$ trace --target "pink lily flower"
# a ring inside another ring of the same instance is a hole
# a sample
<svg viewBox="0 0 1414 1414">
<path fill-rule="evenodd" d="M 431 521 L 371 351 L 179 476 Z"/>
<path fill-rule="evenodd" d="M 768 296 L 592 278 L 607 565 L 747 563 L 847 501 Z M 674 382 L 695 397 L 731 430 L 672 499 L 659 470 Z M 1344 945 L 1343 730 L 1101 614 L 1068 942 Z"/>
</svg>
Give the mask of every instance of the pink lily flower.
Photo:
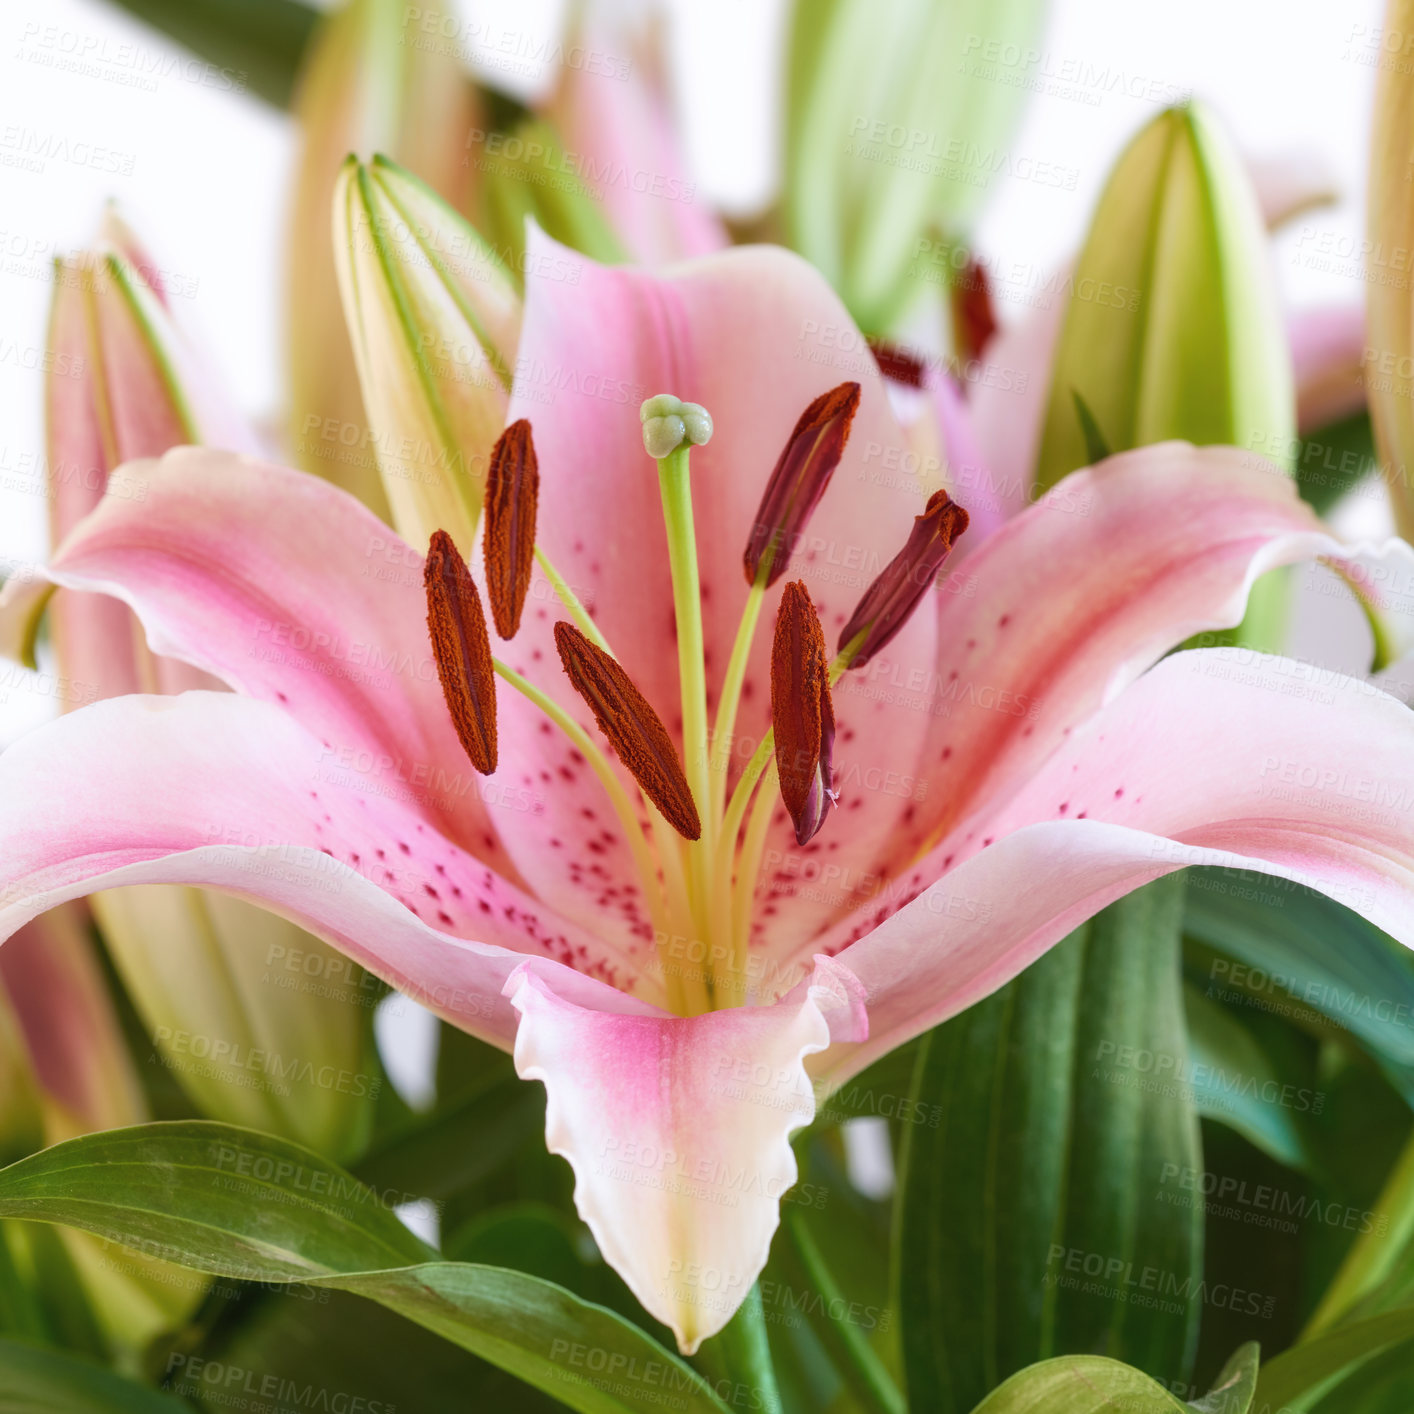
<svg viewBox="0 0 1414 1414">
<path fill-rule="evenodd" d="M 444 539 L 431 575 L 439 640 L 462 644 L 459 664 L 430 651 L 423 557 L 352 499 L 306 474 L 197 448 L 128 467 L 144 500 L 107 499 L 61 546 L 46 574 L 57 585 L 118 596 L 141 617 L 154 650 L 189 661 L 235 691 L 102 701 L 31 734 L 0 757 L 1 932 L 59 901 L 120 884 L 170 880 L 229 890 L 299 922 L 456 1025 L 514 1052 L 518 1073 L 547 1086 L 547 1144 L 574 1167 L 577 1205 L 606 1258 L 689 1353 L 726 1323 L 759 1274 L 796 1168 L 789 1136 L 813 1116 L 817 1095 L 1006 982 L 1089 915 L 1127 891 L 1191 863 L 1249 867 L 1322 888 L 1414 945 L 1414 717 L 1377 689 L 1248 652 L 1168 652 L 1198 630 L 1236 625 L 1255 577 L 1278 564 L 1345 553 L 1272 466 L 1236 449 L 1157 445 L 1072 475 L 1001 528 L 870 648 L 867 663 L 825 692 L 814 606 L 830 649 L 874 580 L 889 576 L 874 602 L 905 603 L 896 555 L 918 532 L 922 493 L 878 476 L 909 449 L 867 353 L 846 368 L 860 390 L 844 454 L 810 523 L 785 545 L 790 571 L 758 597 L 741 567 L 770 470 L 790 437 L 803 412 L 840 380 L 839 351 L 864 346 L 839 301 L 811 266 L 775 248 L 741 248 L 658 274 L 585 262 L 533 233 L 531 269 L 578 271 L 577 282 L 530 279 L 510 420 L 533 428 L 541 551 L 578 595 L 619 666 L 565 619 L 549 580 L 536 571 L 497 686 L 495 775 L 472 774 L 441 688 L 485 655 L 478 593 Z M 831 805 L 812 786 L 801 833 L 772 795 L 752 815 L 733 869 L 727 790 L 766 734 L 771 694 L 809 752 L 833 738 Z M 682 836 L 620 808 L 636 777 L 602 759 L 596 717 L 622 730 L 635 692 L 682 753 L 654 758 L 663 780 L 692 782 Z M 664 525 L 672 456 L 654 474 L 643 441 L 662 455 L 672 428 L 692 439 L 698 596 L 686 595 L 680 500 Z M 801 645 L 795 671 L 773 671 L 771 635 L 738 632 L 755 596 L 772 612 L 786 595 L 795 618 L 775 641 Z M 504 494 L 523 508 L 536 500 L 524 429 L 507 444 Z M 739 668 L 740 711 L 704 756 L 698 683 L 712 712 Z M 599 684 L 594 715 L 568 685 L 561 658 Z M 690 896 L 683 932 L 659 921 L 676 893 Z M 966 523 L 935 498 L 928 512 L 954 536 Z M 667 387 L 701 406 L 656 396 L 638 420 L 636 400 Z M 3 612 L 28 612 L 22 589 Z"/>
</svg>

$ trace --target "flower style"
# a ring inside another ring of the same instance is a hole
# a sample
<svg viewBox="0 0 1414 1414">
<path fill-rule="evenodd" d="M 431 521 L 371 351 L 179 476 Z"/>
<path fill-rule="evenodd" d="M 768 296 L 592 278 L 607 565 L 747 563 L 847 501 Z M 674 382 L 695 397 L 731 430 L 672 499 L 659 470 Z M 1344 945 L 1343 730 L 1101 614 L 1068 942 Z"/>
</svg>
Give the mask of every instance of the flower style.
<svg viewBox="0 0 1414 1414">
<path fill-rule="evenodd" d="M 0 756 L 4 932 L 60 901 L 119 884 L 168 880 L 228 890 L 299 922 L 456 1025 L 513 1051 L 519 1075 L 547 1086 L 547 1144 L 574 1167 L 577 1205 L 608 1260 L 689 1353 L 725 1324 L 759 1273 L 796 1167 L 788 1136 L 812 1117 L 817 1095 L 1006 982 L 1082 920 L 1125 892 L 1194 862 L 1254 868 L 1314 885 L 1414 944 L 1408 901 L 1414 878 L 1414 718 L 1377 689 L 1248 652 L 1168 652 L 1197 631 L 1239 623 L 1253 579 L 1278 564 L 1345 554 L 1276 468 L 1238 450 L 1163 443 L 1074 474 L 985 538 L 957 571 L 938 564 L 966 517 L 895 471 L 909 446 L 868 356 L 842 370 L 860 388 L 849 435 L 814 515 L 743 580 L 743 559 L 772 466 L 805 409 L 840 380 L 838 349 L 862 346 L 839 301 L 808 264 L 779 250 L 745 247 L 659 274 L 586 262 L 532 232 L 536 270 L 576 269 L 577 281 L 529 278 L 508 437 L 533 439 L 534 483 L 496 499 L 538 510 L 534 564 L 514 638 L 494 643 L 496 773 L 473 772 L 453 719 L 442 682 L 484 704 L 484 658 L 463 631 L 481 603 L 451 537 L 434 545 L 438 652 L 429 639 L 425 559 L 351 498 L 311 476 L 229 454 L 190 448 L 127 468 L 143 498 L 108 498 L 62 544 L 46 574 L 55 585 L 117 596 L 140 616 L 153 648 L 221 678 L 234 692 L 112 699 L 65 716 Z M 650 716 L 669 739 L 660 787 L 693 805 L 697 840 L 641 801 L 632 756 L 654 737 Z M 489 529 L 498 597 L 526 577 L 523 534 Z M 789 814 L 772 786 L 771 698 L 786 729 Z M 33 590 L 19 585 L 2 607 L 14 619 L 32 611 Z M 759 615 L 786 603 L 785 630 L 756 634 Z M 598 721 L 614 725 L 617 762 L 605 756 Z"/>
</svg>

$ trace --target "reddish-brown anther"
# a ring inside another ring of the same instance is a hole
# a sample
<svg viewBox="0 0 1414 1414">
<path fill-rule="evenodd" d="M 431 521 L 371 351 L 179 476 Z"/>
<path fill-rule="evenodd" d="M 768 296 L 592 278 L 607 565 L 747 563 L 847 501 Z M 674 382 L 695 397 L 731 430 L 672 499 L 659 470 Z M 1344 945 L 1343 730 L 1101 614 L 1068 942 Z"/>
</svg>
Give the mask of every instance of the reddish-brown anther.
<svg viewBox="0 0 1414 1414">
<path fill-rule="evenodd" d="M 693 842 L 701 837 L 701 826 L 697 808 L 679 756 L 665 725 L 619 663 L 568 621 L 558 621 L 554 631 L 561 662 L 574 687 L 593 712 L 597 724 L 620 759 L 653 804 L 680 834 Z"/>
<path fill-rule="evenodd" d="M 764 558 L 771 553 L 765 581 L 768 587 L 776 582 L 788 569 L 790 552 L 814 512 L 842 456 L 860 400 L 860 384 L 848 381 L 815 399 L 801 415 L 776 464 L 759 507 L 743 557 L 747 584 L 754 584 Z"/>
<path fill-rule="evenodd" d="M 511 639 L 517 632 L 529 588 L 534 558 L 538 493 L 538 467 L 529 421 L 523 418 L 507 427 L 495 444 L 490 460 L 485 493 L 486 526 L 483 545 L 488 594 L 496 630 L 501 639 Z"/>
<path fill-rule="evenodd" d="M 967 528 L 970 519 L 965 509 L 951 500 L 947 492 L 940 489 L 930 497 L 922 514 L 916 517 L 906 544 L 870 586 L 839 636 L 838 650 L 842 652 L 861 631 L 866 635 L 849 664 L 852 669 L 862 667 L 902 629 L 933 581 L 957 539 Z"/>
<path fill-rule="evenodd" d="M 443 693 L 458 738 L 477 771 L 491 775 L 497 765 L 496 699 L 493 662 L 485 618 L 478 593 L 465 562 L 449 535 L 440 529 L 432 534 L 424 572 L 430 636 Z"/>
<path fill-rule="evenodd" d="M 794 824 L 797 842 L 803 846 L 818 832 L 835 797 L 833 790 L 832 753 L 835 727 L 823 630 L 803 581 L 787 583 L 778 612 L 771 661 L 772 718 L 781 795 Z"/>
<path fill-rule="evenodd" d="M 986 267 L 973 256 L 951 289 L 952 320 L 955 346 L 966 361 L 980 358 L 998 329 Z"/>
</svg>

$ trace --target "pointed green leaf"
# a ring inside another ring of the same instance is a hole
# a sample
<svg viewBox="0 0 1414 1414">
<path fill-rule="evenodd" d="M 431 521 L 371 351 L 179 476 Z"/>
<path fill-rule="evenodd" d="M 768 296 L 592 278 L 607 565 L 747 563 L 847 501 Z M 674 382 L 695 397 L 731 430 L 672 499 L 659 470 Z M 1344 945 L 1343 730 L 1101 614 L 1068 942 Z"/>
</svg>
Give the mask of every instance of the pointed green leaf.
<svg viewBox="0 0 1414 1414">
<path fill-rule="evenodd" d="M 41 1348 L 3 1337 L 0 1341 L 0 1414 L 182 1414 L 190 1408 L 184 1402 L 134 1382 L 75 1355 L 63 1351 Z"/>
<path fill-rule="evenodd" d="M 111 0 L 215 66 L 210 86 L 231 91 L 251 91 L 277 107 L 288 107 L 304 52 L 318 20 L 318 10 L 297 0 Z"/>
<path fill-rule="evenodd" d="M 1184 932 L 1223 955 L 1209 963 L 1209 975 L 1200 982 L 1206 995 L 1271 1015 L 1297 1017 L 1309 1008 L 1346 1029 L 1372 1056 L 1394 1086 L 1414 1105 L 1414 962 L 1408 951 L 1353 911 L 1319 893 L 1265 877 L 1258 887 L 1247 873 L 1205 868 L 1192 871 L 1185 904 Z"/>
<path fill-rule="evenodd" d="M 54 1146 L 0 1171 L 0 1216 L 64 1223 L 207 1273 L 255 1281 L 330 1286 L 375 1300 L 586 1414 L 645 1414 L 666 1404 L 696 1414 L 722 1414 L 724 1407 L 698 1373 L 622 1317 L 543 1280 L 503 1268 L 442 1261 L 404 1227 L 379 1194 L 312 1151 L 286 1141 L 214 1123 L 192 1121 L 148 1125 L 89 1135 Z"/>
<path fill-rule="evenodd" d="M 1037 1364 L 1015 1375 L 975 1407 L 974 1414 L 1111 1414 L 1122 1409 L 1127 1414 L 1247 1414 L 1252 1407 L 1257 1378 L 1258 1348 L 1253 1344 L 1241 1348 L 1227 1364 L 1211 1392 L 1200 1401 L 1185 1403 L 1138 1370 L 1108 1358 L 1093 1356 L 1065 1356 Z"/>
<path fill-rule="evenodd" d="M 1056 1353 L 1101 1351 L 1170 1376 L 1192 1361 L 1201 1292 L 1202 1211 L 1162 1201 L 1161 1175 L 1202 1169 L 1179 987 L 1179 936 L 1183 883 L 1173 875 L 1111 906 L 1003 990 L 932 1033 L 921 1053 L 910 1109 L 938 1122 L 904 1126 L 895 1247 L 906 1374 L 911 1404 L 931 1410 L 965 1412 L 1000 1380 L 1034 1361 Z"/>
</svg>

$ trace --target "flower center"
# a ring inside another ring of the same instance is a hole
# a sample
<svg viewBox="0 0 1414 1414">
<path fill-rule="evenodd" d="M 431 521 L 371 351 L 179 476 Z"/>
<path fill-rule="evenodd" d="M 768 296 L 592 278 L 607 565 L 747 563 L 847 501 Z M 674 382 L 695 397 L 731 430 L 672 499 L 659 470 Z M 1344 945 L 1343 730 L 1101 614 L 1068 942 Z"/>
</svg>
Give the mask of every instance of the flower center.
<svg viewBox="0 0 1414 1414">
<path fill-rule="evenodd" d="M 782 593 L 771 654 L 772 725 L 727 797 L 729 750 L 765 593 L 788 569 L 790 555 L 842 456 L 861 391 L 848 383 L 817 398 L 801 415 L 772 473 L 742 558 L 749 588 L 714 719 L 709 721 L 700 584 L 690 476 L 690 449 L 711 439 L 712 419 L 704 408 L 661 393 L 640 408 L 645 449 L 656 462 L 673 591 L 683 746 L 681 757 L 659 714 L 630 678 L 601 632 L 535 541 L 538 471 L 528 422 L 508 427 L 493 452 L 486 495 L 485 568 L 493 621 L 502 639 L 517 632 L 533 562 L 538 562 L 571 617 L 555 625 L 556 646 L 567 677 L 642 797 L 636 806 L 602 748 L 556 701 L 492 655 L 480 600 L 465 563 L 445 531 L 433 535 L 426 571 L 430 634 L 446 701 L 459 737 L 477 769 L 488 774 L 496 765 L 494 674 L 526 697 L 566 734 L 593 769 L 611 802 L 632 856 L 655 934 L 668 1004 L 682 1016 L 748 1003 L 750 915 L 778 790 L 803 846 L 825 825 L 834 802 L 832 686 L 847 668 L 864 664 L 905 625 L 967 522 L 967 514 L 942 491 L 932 496 L 901 551 L 871 585 L 843 630 L 835 658 L 829 661 L 819 617 L 803 582 L 787 583 Z"/>
</svg>

